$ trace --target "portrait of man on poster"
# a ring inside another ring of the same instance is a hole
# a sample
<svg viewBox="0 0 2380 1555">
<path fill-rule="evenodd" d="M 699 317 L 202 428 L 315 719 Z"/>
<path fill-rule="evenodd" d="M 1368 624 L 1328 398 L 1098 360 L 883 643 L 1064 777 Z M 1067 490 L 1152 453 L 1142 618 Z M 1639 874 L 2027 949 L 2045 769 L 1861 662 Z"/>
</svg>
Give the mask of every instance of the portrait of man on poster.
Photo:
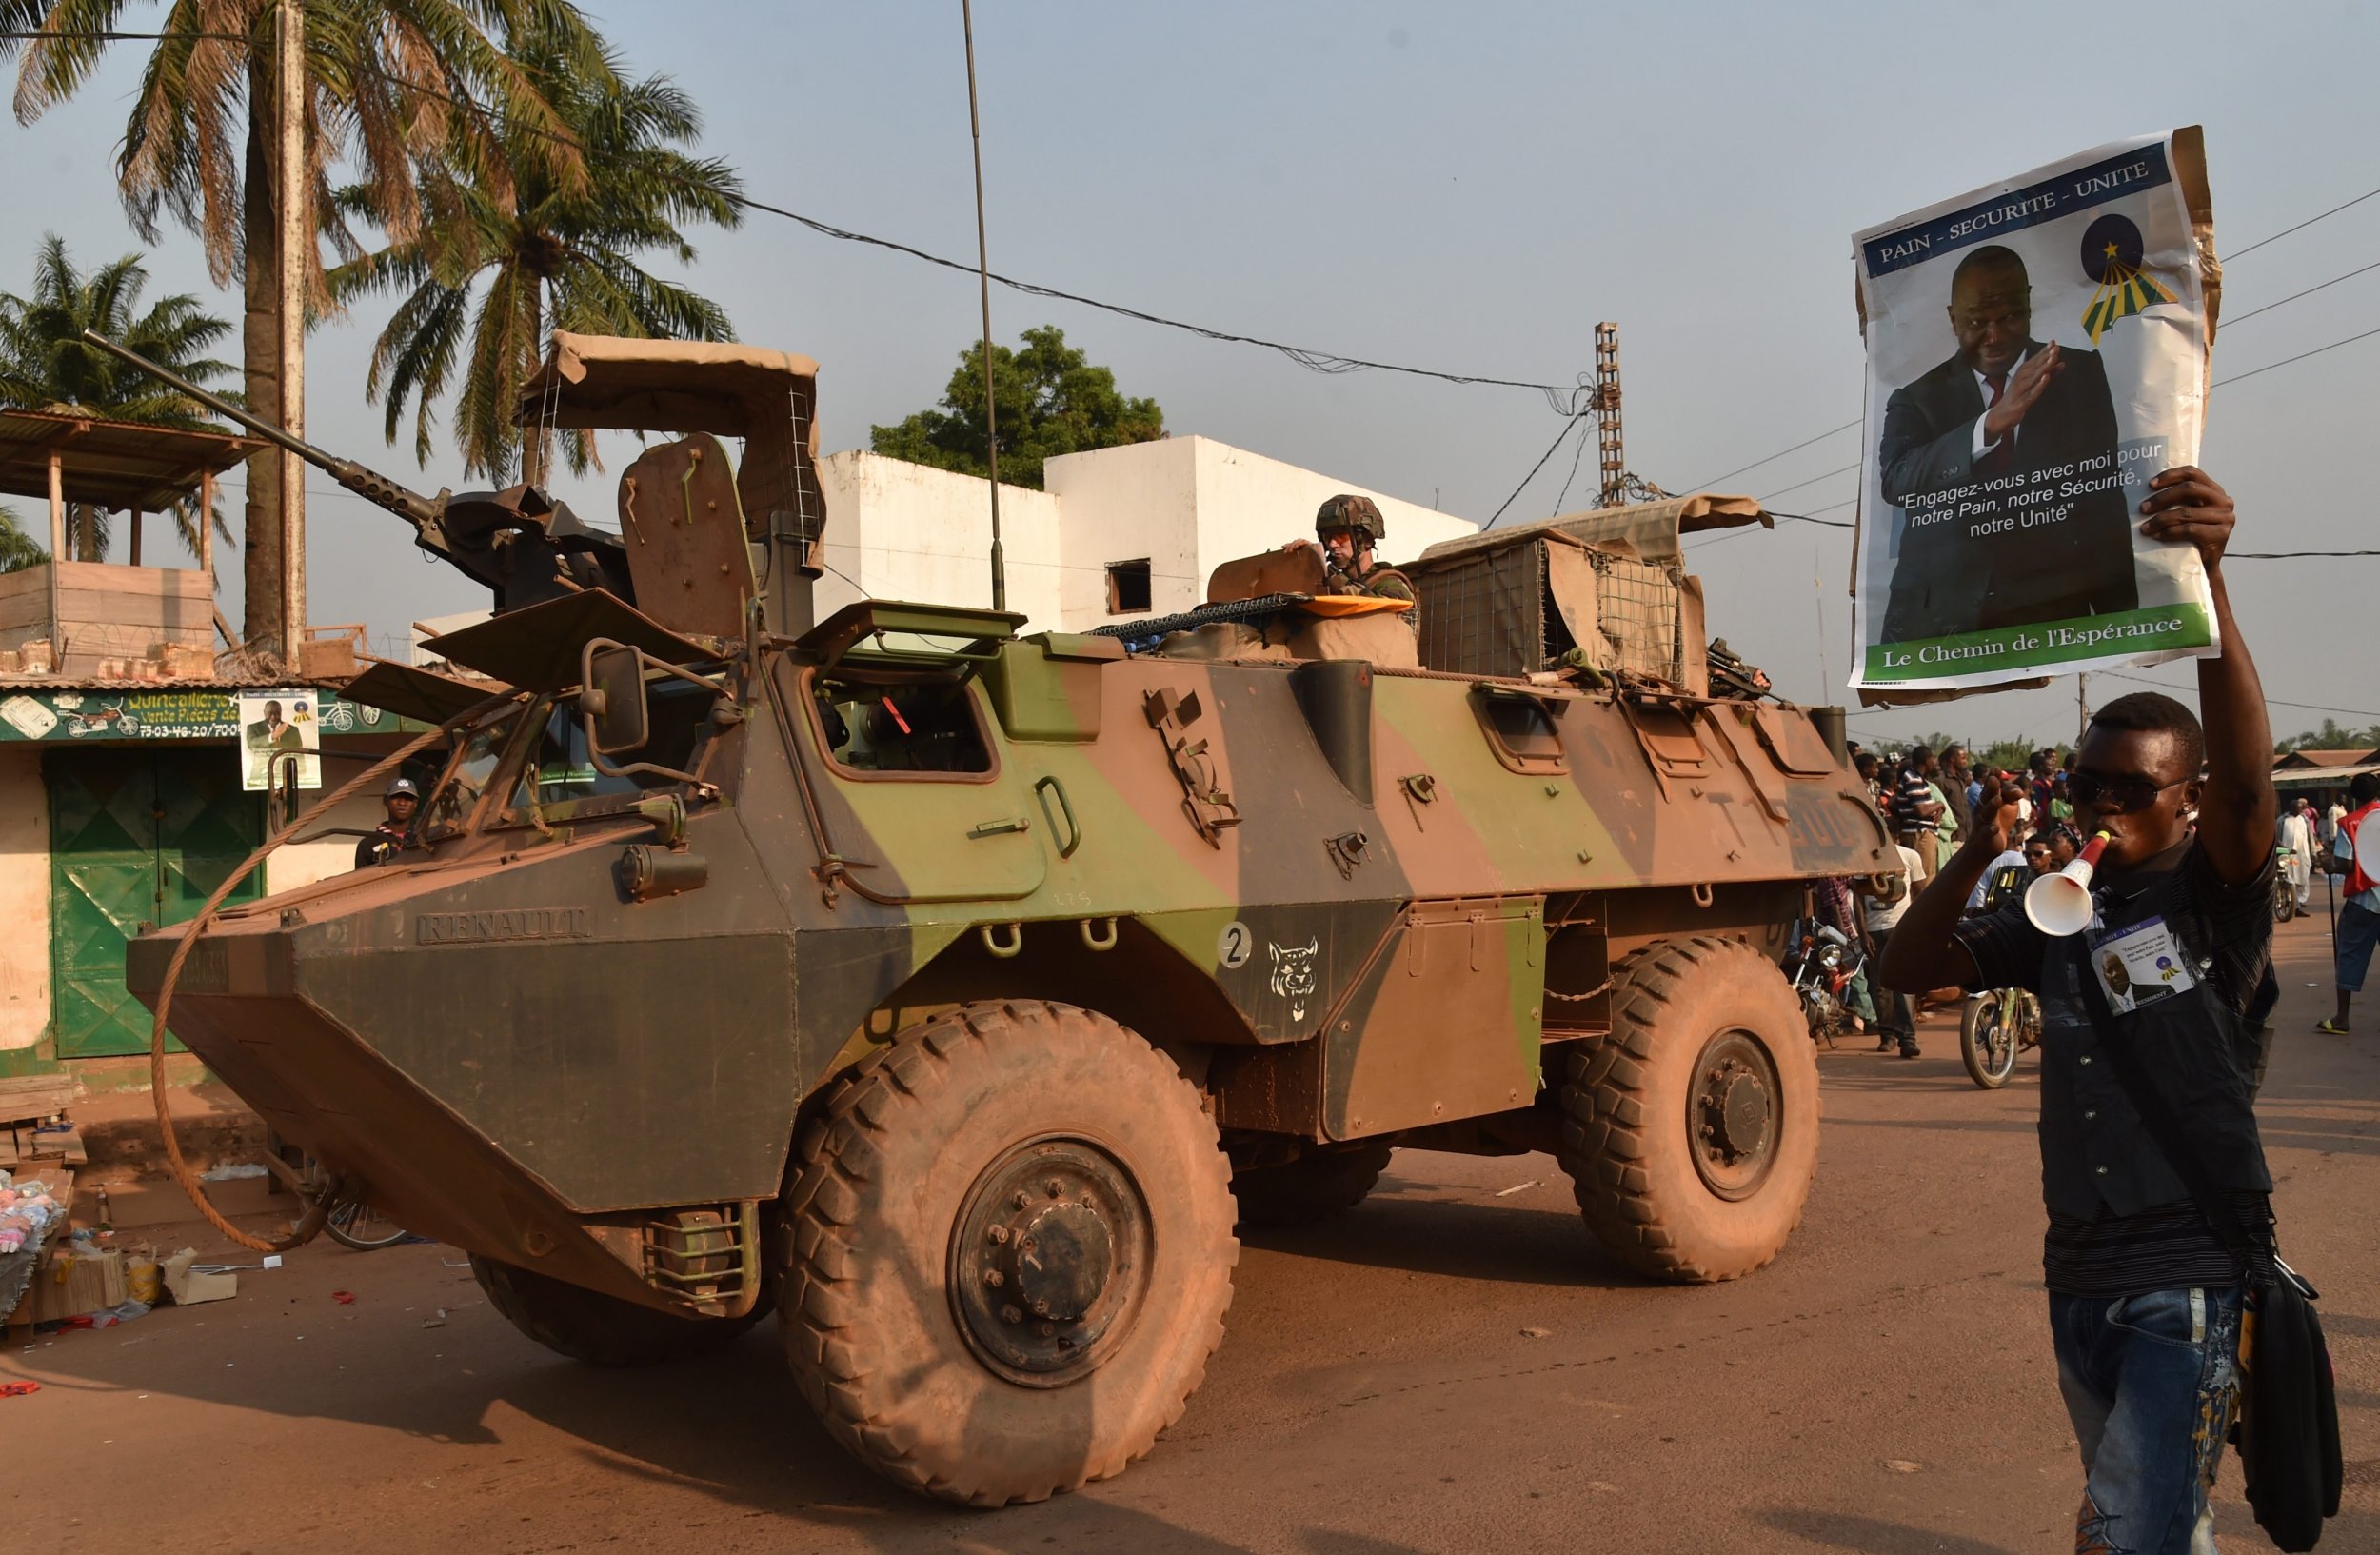
<svg viewBox="0 0 2380 1555">
<path fill-rule="evenodd" d="M 2023 260 L 2013 249 L 1993 244 L 1968 251 L 1954 270 L 1947 311 L 1957 349 L 1950 358 L 1890 395 L 1879 446 L 1883 498 L 1899 509 L 1900 537 L 1880 641 L 1898 642 L 2130 610 L 2139 607 L 2130 512 L 2116 464 L 2118 429 L 2105 366 L 2099 353 L 2033 338 L 2031 282 Z"/>
</svg>

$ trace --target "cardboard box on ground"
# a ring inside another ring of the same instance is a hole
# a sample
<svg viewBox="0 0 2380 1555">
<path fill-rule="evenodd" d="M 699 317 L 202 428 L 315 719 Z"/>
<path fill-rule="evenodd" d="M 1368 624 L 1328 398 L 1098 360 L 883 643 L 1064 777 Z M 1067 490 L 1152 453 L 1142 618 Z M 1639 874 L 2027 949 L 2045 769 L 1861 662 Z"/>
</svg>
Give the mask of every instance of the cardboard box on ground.
<svg viewBox="0 0 2380 1555">
<path fill-rule="evenodd" d="M 54 1250 L 36 1277 L 33 1287 L 34 1322 L 39 1323 L 67 1319 L 120 1306 L 129 1299 L 126 1277 L 126 1256 L 117 1248 L 94 1252 L 78 1252 L 62 1246 Z"/>
</svg>

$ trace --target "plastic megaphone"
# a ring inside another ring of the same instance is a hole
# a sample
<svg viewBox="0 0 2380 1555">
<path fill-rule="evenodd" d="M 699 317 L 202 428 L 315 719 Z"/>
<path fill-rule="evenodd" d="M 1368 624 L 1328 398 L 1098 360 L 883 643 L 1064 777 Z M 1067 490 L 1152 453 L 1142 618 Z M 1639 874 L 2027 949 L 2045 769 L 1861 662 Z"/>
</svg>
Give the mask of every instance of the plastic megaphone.
<svg viewBox="0 0 2380 1555">
<path fill-rule="evenodd" d="M 2038 878 L 2027 891 L 2024 904 L 2028 920 L 2044 933 L 2057 938 L 2082 932 L 2092 919 L 2090 885 L 2097 864 L 2112 837 L 2103 831 L 2096 833 L 2073 862 L 2056 873 Z"/>
</svg>

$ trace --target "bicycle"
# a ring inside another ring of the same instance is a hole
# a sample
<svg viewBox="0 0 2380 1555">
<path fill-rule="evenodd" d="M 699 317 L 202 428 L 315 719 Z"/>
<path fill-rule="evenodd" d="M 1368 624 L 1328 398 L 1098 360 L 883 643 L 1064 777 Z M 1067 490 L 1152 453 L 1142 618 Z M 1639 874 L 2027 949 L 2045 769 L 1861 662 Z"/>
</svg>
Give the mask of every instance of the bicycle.
<svg viewBox="0 0 2380 1555">
<path fill-rule="evenodd" d="M 336 1243 L 352 1250 L 367 1252 L 396 1246 L 410 1235 L 407 1229 L 359 1199 L 349 1199 L 333 1206 L 323 1229 Z M 307 1155 L 299 1173 L 300 1192 L 311 1205 L 334 1186 L 318 1161 Z"/>
</svg>

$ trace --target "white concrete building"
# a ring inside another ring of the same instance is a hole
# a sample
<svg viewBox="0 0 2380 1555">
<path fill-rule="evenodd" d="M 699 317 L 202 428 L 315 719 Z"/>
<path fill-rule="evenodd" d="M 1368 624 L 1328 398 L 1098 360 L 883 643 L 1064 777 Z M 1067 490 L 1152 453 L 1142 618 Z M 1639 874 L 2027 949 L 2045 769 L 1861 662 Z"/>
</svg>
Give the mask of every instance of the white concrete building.
<svg viewBox="0 0 2380 1555">
<path fill-rule="evenodd" d="M 1475 524 L 1200 436 L 1183 436 L 1054 458 L 1045 467 L 1045 490 L 1002 487 L 1002 535 L 1009 608 L 1029 617 L 1029 629 L 1082 630 L 1133 617 L 1177 613 L 1203 602 L 1207 578 L 1216 566 L 1311 535 L 1315 512 L 1327 497 L 1342 492 L 1370 496 L 1380 508 L 1388 531 L 1384 559 L 1408 560 L 1432 544 L 1472 533 Z M 985 481 L 853 449 L 821 461 L 829 511 L 823 557 L 829 570 L 816 591 L 820 617 L 863 596 L 957 605 L 989 605 L 990 516 Z"/>
</svg>

